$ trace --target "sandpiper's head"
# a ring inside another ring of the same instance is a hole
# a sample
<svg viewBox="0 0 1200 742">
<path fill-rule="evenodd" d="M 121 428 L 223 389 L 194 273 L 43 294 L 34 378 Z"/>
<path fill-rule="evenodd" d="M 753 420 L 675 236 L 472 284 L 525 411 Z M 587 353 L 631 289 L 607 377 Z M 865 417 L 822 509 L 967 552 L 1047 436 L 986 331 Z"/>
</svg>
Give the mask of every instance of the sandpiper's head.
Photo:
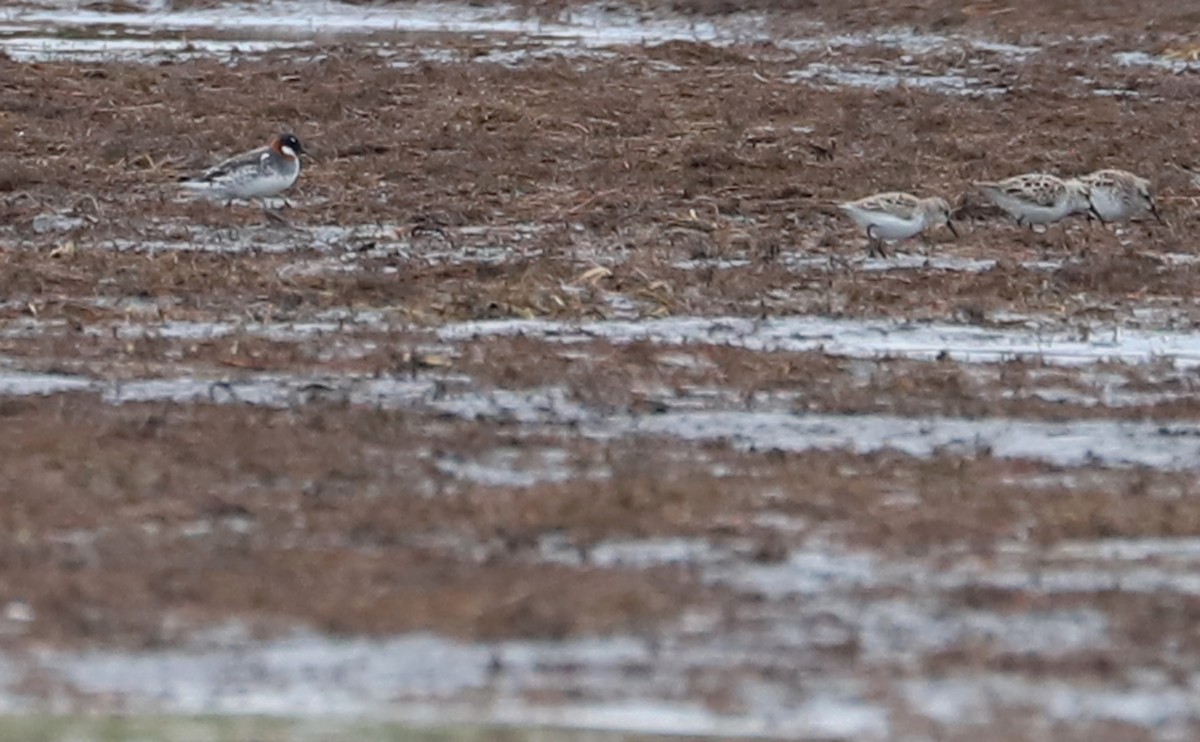
<svg viewBox="0 0 1200 742">
<path fill-rule="evenodd" d="M 277 135 L 272 142 L 272 148 L 287 157 L 294 158 L 305 153 L 302 145 L 299 139 L 292 133 Z"/>
<path fill-rule="evenodd" d="M 1141 205 L 1148 209 L 1154 209 L 1154 201 L 1150 180 L 1138 177 L 1133 181 L 1134 191 Z"/>
<path fill-rule="evenodd" d="M 1071 212 L 1076 213 L 1088 212 L 1092 210 L 1091 195 L 1091 191 L 1087 184 L 1077 178 L 1071 178 L 1063 181 L 1066 188 L 1067 197 Z"/>
<path fill-rule="evenodd" d="M 944 224 L 949 221 L 951 212 L 949 204 L 944 198 L 937 197 L 933 197 L 925 200 L 926 212 L 931 222 L 939 224 Z"/>
<path fill-rule="evenodd" d="M 1134 182 L 1134 190 L 1140 206 L 1145 210 L 1150 212 L 1160 223 L 1165 223 L 1158 209 L 1154 199 L 1150 180 L 1138 177 Z"/>
<path fill-rule="evenodd" d="M 926 224 L 930 226 L 944 225 L 948 227 L 953 234 L 957 237 L 958 233 L 951 220 L 952 211 L 947 201 L 944 198 L 936 197 L 925 199 L 924 206 Z"/>
</svg>

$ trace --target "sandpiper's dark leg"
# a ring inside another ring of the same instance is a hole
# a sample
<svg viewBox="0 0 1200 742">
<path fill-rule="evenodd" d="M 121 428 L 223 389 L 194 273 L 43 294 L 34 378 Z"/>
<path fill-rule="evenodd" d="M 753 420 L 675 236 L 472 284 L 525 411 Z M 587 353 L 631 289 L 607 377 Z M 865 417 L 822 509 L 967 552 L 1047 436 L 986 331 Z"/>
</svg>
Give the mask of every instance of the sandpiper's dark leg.
<svg viewBox="0 0 1200 742">
<path fill-rule="evenodd" d="M 884 250 L 882 241 L 877 236 L 875 230 L 875 226 L 872 225 L 867 228 L 867 235 L 869 239 L 868 250 L 868 258 L 873 257 L 877 254 L 882 258 L 886 257 Z"/>
</svg>

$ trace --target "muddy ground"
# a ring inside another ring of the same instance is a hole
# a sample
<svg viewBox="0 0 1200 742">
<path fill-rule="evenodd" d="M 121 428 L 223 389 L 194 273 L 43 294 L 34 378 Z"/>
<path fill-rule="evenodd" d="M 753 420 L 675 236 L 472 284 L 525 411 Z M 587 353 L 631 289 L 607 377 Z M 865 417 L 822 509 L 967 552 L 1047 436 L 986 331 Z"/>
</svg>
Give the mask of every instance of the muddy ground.
<svg viewBox="0 0 1200 742">
<path fill-rule="evenodd" d="M 265 641 L 300 628 L 347 639 L 424 632 L 491 646 L 621 636 L 669 648 L 619 670 L 616 682 L 575 682 L 589 668 L 554 666 L 515 693 L 529 707 L 612 701 L 630 681 L 640 694 L 764 724 L 737 729 L 790 737 L 1110 740 L 1182 738 L 1199 729 L 1194 538 L 1200 536 L 1195 381 L 1200 192 L 1182 167 L 1198 164 L 1200 80 L 1179 24 L 1196 20 L 1188 2 L 1150 3 L 759 3 L 755 38 L 558 48 L 520 35 L 375 32 L 252 54 L 129 61 L 0 58 L 0 649 L 29 663 L 7 692 L 32 704 L 55 698 L 122 709 L 123 690 L 98 691 L 37 665 L 36 652 L 171 650 L 230 623 Z M 1152 178 L 1167 224 L 1091 225 L 1081 219 L 1030 234 L 982 203 L 969 183 L 1034 170 L 1070 174 L 1123 166 Z M 280 225 L 256 208 L 181 199 L 174 181 L 281 129 L 296 131 L 312 152 Z M 906 244 L 889 260 L 866 260 L 864 237 L 832 204 L 893 188 L 949 197 L 964 235 Z M 809 316 L 838 322 L 969 329 L 985 340 L 1020 331 L 1048 341 L 983 358 L 970 343 L 838 350 L 839 333 L 758 341 L 759 323 Z M 781 723 L 768 707 L 805 708 L 821 678 L 839 690 L 849 727 Z M 636 5 L 645 18 L 750 23 L 708 2 Z M 695 544 L 723 556 L 606 557 L 616 544 Z M 850 574 L 804 561 L 826 552 L 906 571 L 904 577 Z M 1139 331 L 1173 341 L 1130 355 L 1102 350 Z M 568 18 L 581 7 L 562 3 L 514 9 L 515 17 Z M 1063 336 L 1099 352 L 1066 363 L 1052 349 Z M 964 429 L 917 451 L 908 444 L 949 423 Z M 709 339 L 671 328 L 694 319 L 714 322 Z M 490 668 L 489 693 L 506 686 L 503 659 Z M 875 423 L 910 430 L 871 443 Z M 696 659 L 697 645 L 729 652 L 714 663 Z M 722 322 L 754 327 L 726 340 Z"/>
</svg>

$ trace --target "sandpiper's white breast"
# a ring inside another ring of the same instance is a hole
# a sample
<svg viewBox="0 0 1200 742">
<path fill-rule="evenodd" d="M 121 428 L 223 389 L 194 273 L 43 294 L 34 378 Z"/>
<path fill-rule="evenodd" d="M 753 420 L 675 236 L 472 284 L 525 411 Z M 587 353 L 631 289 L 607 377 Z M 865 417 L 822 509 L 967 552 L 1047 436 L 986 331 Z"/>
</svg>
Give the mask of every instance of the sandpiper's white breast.
<svg viewBox="0 0 1200 742">
<path fill-rule="evenodd" d="M 921 232 L 924 228 L 924 221 L 919 211 L 910 218 L 905 218 L 887 211 L 867 209 L 852 204 L 848 204 L 842 207 L 851 217 L 857 223 L 868 230 L 868 234 L 874 238 L 890 241 L 897 241 L 907 239 Z"/>
<path fill-rule="evenodd" d="M 1052 206 L 1043 206 L 1032 201 L 1010 195 L 999 190 L 986 190 L 990 200 L 997 206 L 1015 218 L 1030 224 L 1045 224 L 1059 221 L 1071 212 L 1071 205 L 1068 198 L 1060 198 Z"/>
<path fill-rule="evenodd" d="M 1091 205 L 1102 220 L 1113 221 L 1123 219 L 1132 212 L 1131 206 L 1114 189 L 1099 187 L 1091 189 Z"/>
</svg>

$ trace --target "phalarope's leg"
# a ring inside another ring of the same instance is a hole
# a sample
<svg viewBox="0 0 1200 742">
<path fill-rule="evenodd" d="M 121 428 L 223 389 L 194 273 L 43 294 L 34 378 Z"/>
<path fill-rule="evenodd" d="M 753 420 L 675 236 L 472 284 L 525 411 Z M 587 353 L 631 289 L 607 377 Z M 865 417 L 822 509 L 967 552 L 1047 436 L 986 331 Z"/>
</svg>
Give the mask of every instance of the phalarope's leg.
<svg viewBox="0 0 1200 742">
<path fill-rule="evenodd" d="M 290 222 L 275 210 L 271 210 L 264 205 L 263 212 L 267 218 L 285 226 L 291 227 Z"/>
</svg>

